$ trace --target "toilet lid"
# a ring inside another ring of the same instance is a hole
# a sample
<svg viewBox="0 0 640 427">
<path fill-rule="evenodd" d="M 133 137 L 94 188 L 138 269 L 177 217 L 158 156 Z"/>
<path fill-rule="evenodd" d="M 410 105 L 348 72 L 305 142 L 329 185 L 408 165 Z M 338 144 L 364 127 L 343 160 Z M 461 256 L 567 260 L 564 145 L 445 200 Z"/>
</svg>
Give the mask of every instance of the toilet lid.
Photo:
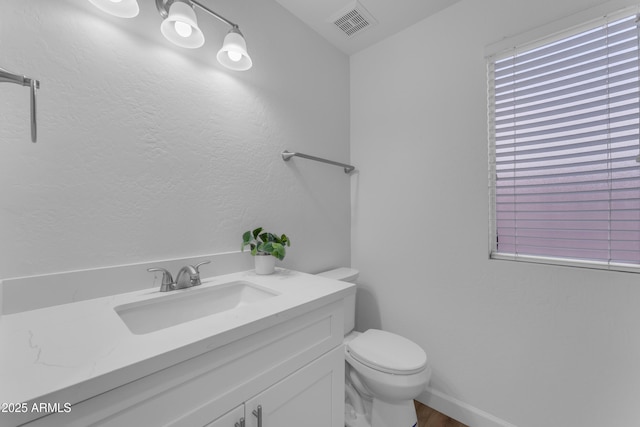
<svg viewBox="0 0 640 427">
<path fill-rule="evenodd" d="M 374 329 L 370 329 L 356 337 L 347 344 L 347 350 L 354 359 L 373 369 L 384 372 L 401 375 L 406 375 L 416 373 L 422 371 L 426 365 L 427 361 L 427 357 L 423 349 L 415 343 L 404 337 L 388 332 Z"/>
</svg>

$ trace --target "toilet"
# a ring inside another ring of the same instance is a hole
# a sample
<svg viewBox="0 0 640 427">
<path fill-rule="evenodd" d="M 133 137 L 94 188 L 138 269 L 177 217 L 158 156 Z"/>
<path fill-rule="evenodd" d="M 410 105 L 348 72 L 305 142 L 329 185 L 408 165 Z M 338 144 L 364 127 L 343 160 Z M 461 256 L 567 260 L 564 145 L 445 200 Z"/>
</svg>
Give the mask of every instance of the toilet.
<svg viewBox="0 0 640 427">
<path fill-rule="evenodd" d="M 415 343 L 399 335 L 376 329 L 370 329 L 362 333 L 354 331 L 355 323 L 355 295 L 345 299 L 345 335 L 344 339 L 345 351 L 345 427 L 417 427 L 417 420 L 413 401 L 427 386 L 431 373 L 424 350 Z M 342 281 L 355 282 L 359 274 L 358 270 L 347 268 L 339 268 L 318 274 L 321 276 Z"/>
</svg>

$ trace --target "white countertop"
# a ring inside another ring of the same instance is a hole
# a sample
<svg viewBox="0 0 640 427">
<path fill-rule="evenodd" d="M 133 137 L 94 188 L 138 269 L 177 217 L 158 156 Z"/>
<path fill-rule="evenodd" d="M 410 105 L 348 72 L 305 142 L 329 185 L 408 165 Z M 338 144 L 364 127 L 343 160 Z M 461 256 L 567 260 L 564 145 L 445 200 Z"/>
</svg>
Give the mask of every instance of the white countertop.
<svg viewBox="0 0 640 427">
<path fill-rule="evenodd" d="M 76 403 L 85 399 L 264 329 L 313 309 L 355 294 L 355 285 L 291 270 L 277 269 L 276 274 L 264 276 L 248 271 L 203 279 L 200 289 L 236 280 L 243 280 L 275 290 L 279 295 L 260 302 L 142 335 L 132 334 L 113 308 L 125 303 L 166 296 L 157 289 L 143 290 L 2 316 L 0 320 L 0 403 Z M 190 292 L 186 289 L 171 292 Z"/>
</svg>

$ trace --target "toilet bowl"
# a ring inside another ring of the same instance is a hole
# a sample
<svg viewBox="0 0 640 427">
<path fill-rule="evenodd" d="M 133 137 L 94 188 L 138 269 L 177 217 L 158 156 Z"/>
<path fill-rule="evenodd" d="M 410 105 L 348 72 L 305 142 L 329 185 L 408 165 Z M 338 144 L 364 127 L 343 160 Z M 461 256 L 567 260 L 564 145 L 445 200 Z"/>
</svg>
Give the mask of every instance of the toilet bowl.
<svg viewBox="0 0 640 427">
<path fill-rule="evenodd" d="M 418 345 L 406 338 L 393 333 L 376 329 L 370 329 L 362 333 L 353 331 L 355 324 L 355 298 L 345 300 L 345 363 L 345 426 L 350 427 L 417 427 L 417 420 L 413 400 L 425 389 L 432 374 L 424 350 Z M 338 268 L 318 275 L 338 280 L 353 282 L 357 279 L 358 271 L 350 268 Z"/>
</svg>

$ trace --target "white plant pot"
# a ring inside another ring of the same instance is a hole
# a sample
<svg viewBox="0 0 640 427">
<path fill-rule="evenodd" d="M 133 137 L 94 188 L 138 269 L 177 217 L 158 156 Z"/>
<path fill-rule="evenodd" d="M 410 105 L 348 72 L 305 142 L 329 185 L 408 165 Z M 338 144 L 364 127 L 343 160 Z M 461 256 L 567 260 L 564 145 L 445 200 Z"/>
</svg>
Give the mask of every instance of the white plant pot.
<svg viewBox="0 0 640 427">
<path fill-rule="evenodd" d="M 255 270 L 257 274 L 262 275 L 268 275 L 274 273 L 275 269 L 275 264 L 276 258 L 270 254 L 262 255 L 258 254 L 254 256 L 255 262 Z"/>
</svg>

